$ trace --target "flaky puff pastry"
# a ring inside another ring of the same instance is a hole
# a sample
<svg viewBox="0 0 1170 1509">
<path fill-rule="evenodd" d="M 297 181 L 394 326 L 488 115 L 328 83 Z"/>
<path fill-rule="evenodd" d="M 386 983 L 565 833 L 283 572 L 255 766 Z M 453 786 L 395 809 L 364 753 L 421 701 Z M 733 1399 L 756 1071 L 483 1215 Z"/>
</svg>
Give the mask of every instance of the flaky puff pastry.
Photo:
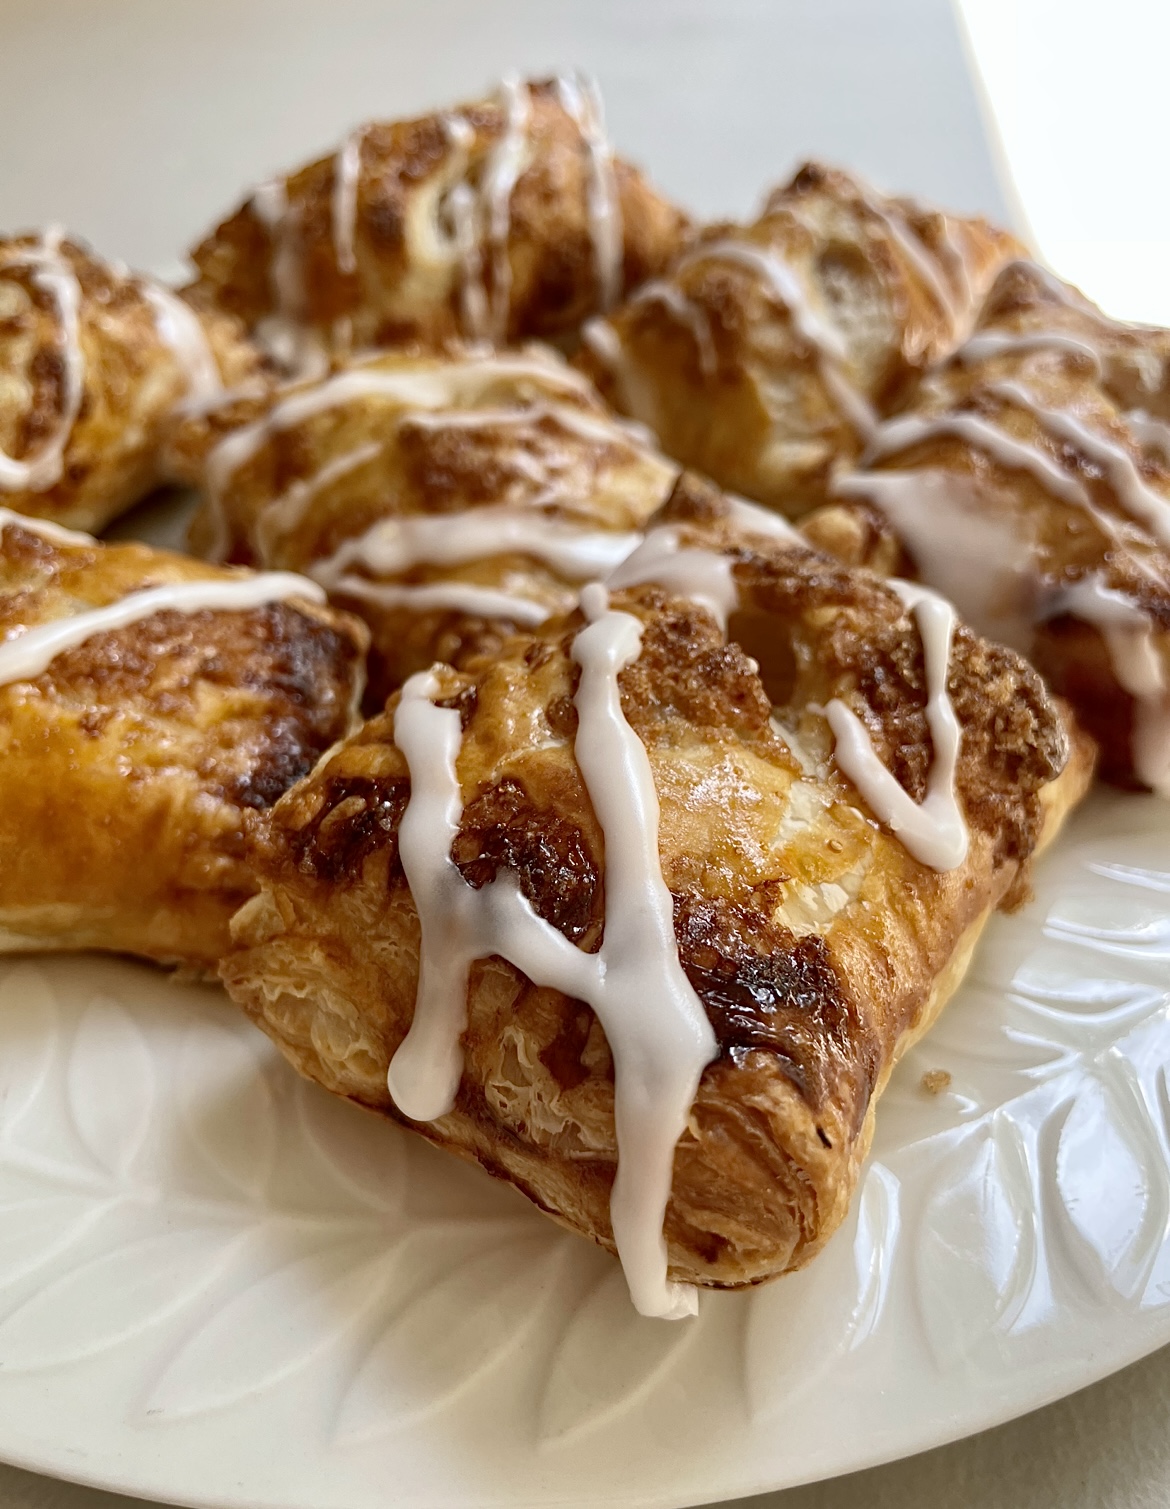
<svg viewBox="0 0 1170 1509">
<path fill-rule="evenodd" d="M 957 792 L 971 832 L 967 859 L 947 874 L 926 868 L 875 821 L 836 765 L 822 706 L 842 696 L 863 720 L 882 759 L 917 799 L 932 761 L 920 634 L 895 593 L 867 574 L 847 571 L 799 545 L 753 538 L 718 524 L 680 526 L 684 543 L 727 554 L 741 603 L 727 639 L 707 610 L 648 585 L 613 593 L 609 605 L 641 621 L 641 655 L 619 675 L 621 711 L 647 752 L 661 810 L 657 853 L 671 895 L 678 955 L 717 1042 L 676 1150 L 665 1229 L 673 1278 L 715 1287 L 751 1284 L 809 1261 L 844 1216 L 872 1132 L 874 1104 L 900 1051 L 932 1021 L 959 978 L 990 909 L 1021 892 L 1031 852 L 1088 780 L 1083 748 L 1074 755 L 1040 678 L 1014 654 L 957 629 L 947 684 L 963 732 Z M 420 924 L 403 871 L 398 832 L 412 792 L 405 759 L 394 741 L 395 700 L 271 810 L 253 858 L 262 890 L 239 913 L 221 973 L 229 991 L 301 1071 L 340 1095 L 389 1117 L 401 1116 L 387 1090 L 387 1068 L 415 1012 Z M 468 886 L 479 889 L 507 869 L 534 911 L 580 950 L 597 951 L 605 934 L 606 850 L 574 751 L 579 683 L 571 649 L 584 621 L 576 614 L 515 638 L 464 671 L 436 668 L 435 700 L 460 712 L 463 732 L 456 767 L 464 807 L 450 855 Z M 609 1203 L 615 1168 L 613 1060 L 600 1024 L 583 1002 L 535 985 L 497 955 L 472 967 L 462 1078 L 452 1112 L 413 1129 L 511 1182 L 558 1221 L 613 1250 Z M 736 641 L 770 649 L 763 674 Z"/>
<path fill-rule="evenodd" d="M 635 547 L 643 526 L 668 495 L 678 472 L 634 427 L 609 415 L 586 380 L 549 349 L 535 347 L 494 355 L 477 350 L 434 356 L 390 354 L 344 367 L 326 378 L 235 402 L 192 418 L 175 437 L 175 463 L 206 495 L 191 532 L 194 549 L 247 564 L 302 571 L 320 581 L 335 602 L 363 616 L 372 630 L 370 693 L 377 706 L 411 674 L 439 659 L 458 666 L 470 655 L 495 649 L 511 631 L 572 607 L 581 583 L 605 574 Z"/>
<path fill-rule="evenodd" d="M 979 630 L 1026 653 L 1101 746 L 1101 773 L 1121 785 L 1145 785 L 1170 796 L 1170 427 L 1163 419 L 1170 332 L 1113 323 L 1079 294 L 1033 264 L 1016 263 L 1001 272 L 970 342 L 923 381 L 912 407 L 876 432 L 864 467 L 836 483 L 843 500 L 805 521 L 818 543 L 850 562 L 913 575 L 947 595 Z"/>
<path fill-rule="evenodd" d="M 983 221 L 925 209 L 912 201 L 885 197 L 843 172 L 810 163 L 770 196 L 760 217 L 748 225 L 708 226 L 662 278 L 647 283 L 607 319 L 587 326 L 581 363 L 615 407 L 652 427 L 666 452 L 741 494 L 795 517 L 822 499 L 834 467 L 857 456 L 875 419 L 901 402 L 920 372 L 963 340 L 993 275 L 1007 258 L 1022 254 L 1015 238 Z"/>
<path fill-rule="evenodd" d="M 159 460 L 167 429 L 180 402 L 212 399 L 224 387 L 262 378 L 262 363 L 235 320 L 218 310 L 194 306 L 158 282 L 101 260 L 77 240 L 53 232 L 0 239 L 0 503 L 18 512 L 48 518 L 77 529 L 98 530 L 167 478 Z"/>
<path fill-rule="evenodd" d="M 263 185 L 191 253 L 203 291 L 296 361 L 308 336 L 320 347 L 337 350 L 464 338 L 503 341 L 567 335 L 669 262 L 688 230 L 687 217 L 652 188 L 640 172 L 611 153 L 595 88 L 577 77 L 538 82 L 507 81 L 497 96 L 407 121 L 369 123 L 354 130 L 334 154 Z"/>
<path fill-rule="evenodd" d="M 362 682 L 365 635 L 361 624 L 301 596 L 240 609 L 162 610 L 62 649 L 41 673 L 8 680 L 9 654 L 20 651 L 29 634 L 167 583 L 238 582 L 245 575 L 137 544 L 108 545 L 8 515 L 0 530 L 0 951 L 104 948 L 212 972 L 225 946 L 230 915 L 255 889 L 244 851 L 245 814 L 267 809 L 351 728 Z"/>
</svg>

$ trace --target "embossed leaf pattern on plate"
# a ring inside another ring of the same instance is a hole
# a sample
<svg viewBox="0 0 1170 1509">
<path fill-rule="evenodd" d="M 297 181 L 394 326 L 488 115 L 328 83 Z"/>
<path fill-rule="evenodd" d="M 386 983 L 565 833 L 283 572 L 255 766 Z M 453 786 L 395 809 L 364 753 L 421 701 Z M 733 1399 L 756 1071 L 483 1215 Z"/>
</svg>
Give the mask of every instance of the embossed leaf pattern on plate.
<svg viewBox="0 0 1170 1509">
<path fill-rule="evenodd" d="M 1057 1361 L 1070 1388 L 1170 1337 L 1170 809 L 1152 802 L 1096 800 L 1037 871 L 1033 904 L 993 923 L 968 981 L 937 1027 L 897 1069 L 878 1115 L 874 1147 L 846 1224 L 807 1270 L 748 1294 L 705 1299 L 698 1324 L 637 1320 L 613 1261 L 552 1226 L 514 1192 L 299 1079 L 214 989 L 179 985 L 127 962 L 90 959 L 0 963 L 0 1455 L 17 1425 L 33 1440 L 38 1419 L 48 1421 L 40 1465 L 62 1471 L 60 1418 L 96 1463 L 108 1449 L 130 1474 L 118 1480 L 158 1497 L 168 1484 L 149 1474 L 178 1438 L 207 1477 L 207 1492 L 175 1479 L 177 1496 L 305 1509 L 329 1493 L 358 1509 L 373 1509 L 388 1481 L 405 1506 L 470 1505 L 487 1446 L 508 1470 L 482 1502 L 543 1501 L 561 1471 L 599 1500 L 629 1502 L 691 1450 L 691 1413 L 712 1424 L 703 1450 L 728 1442 L 725 1472 L 707 1496 L 741 1481 L 739 1463 L 773 1461 L 772 1480 L 804 1461 L 819 1410 L 844 1410 L 902 1450 L 929 1443 L 882 1409 L 889 1379 L 917 1381 L 916 1429 L 984 1424 L 1032 1401 Z M 68 1406 L 73 1379 L 84 1380 L 86 1410 Z"/>
</svg>

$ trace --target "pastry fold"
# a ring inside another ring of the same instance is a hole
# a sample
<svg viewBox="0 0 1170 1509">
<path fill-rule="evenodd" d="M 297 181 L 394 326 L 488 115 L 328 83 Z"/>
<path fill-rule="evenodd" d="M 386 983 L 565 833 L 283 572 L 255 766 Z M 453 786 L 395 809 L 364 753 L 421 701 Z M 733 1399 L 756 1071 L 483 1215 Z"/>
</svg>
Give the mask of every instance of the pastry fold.
<svg viewBox="0 0 1170 1509">
<path fill-rule="evenodd" d="M 842 698 L 867 728 L 878 756 L 916 801 L 925 795 L 935 754 L 926 719 L 927 676 L 919 627 L 896 592 L 797 543 L 751 535 L 701 504 L 694 510 L 680 494 L 672 503 L 674 543 L 724 565 L 739 595 L 727 636 L 708 610 L 649 583 L 610 593 L 609 607 L 641 625 L 641 653 L 619 676 L 621 712 L 647 752 L 660 811 L 657 851 L 672 903 L 677 954 L 717 1043 L 676 1148 L 665 1230 L 672 1278 L 715 1288 L 751 1284 L 808 1262 L 844 1216 L 872 1131 L 875 1102 L 899 1054 L 933 1019 L 958 981 L 988 913 L 1023 894 L 1031 853 L 1086 787 L 1092 759 L 1083 741 L 1073 744 L 1037 674 L 1013 653 L 956 628 L 946 682 L 962 734 L 955 793 L 970 833 L 965 859 L 945 873 L 924 866 L 879 822 L 837 764 L 824 706 Z M 259 893 L 237 914 L 221 975 L 230 993 L 302 1072 L 363 1107 L 403 1120 L 387 1088 L 387 1069 L 413 1020 L 421 933 L 398 838 L 413 793 L 406 760 L 394 737 L 397 697 L 276 805 L 254 830 Z M 585 621 L 577 613 L 508 639 L 494 656 L 432 671 L 434 704 L 459 711 L 462 733 L 456 764 L 462 811 L 449 858 L 476 892 L 507 872 L 533 912 L 580 951 L 597 952 L 606 934 L 607 848 L 574 751 L 581 681 L 573 649 Z M 469 979 L 462 1074 L 452 1111 L 412 1129 L 509 1181 L 561 1223 L 614 1250 L 609 1204 L 615 1174 L 614 1061 L 600 1022 L 581 1000 L 537 984 L 486 946 Z"/>
<path fill-rule="evenodd" d="M 805 521 L 818 543 L 848 561 L 913 575 L 948 596 L 980 631 L 1026 653 L 1101 746 L 1101 771 L 1111 781 L 1170 794 L 1170 432 L 1167 378 L 1170 331 L 1114 323 L 1076 292 L 1033 264 L 1017 262 L 999 274 L 971 340 L 924 379 L 910 407 L 874 433 L 863 465 L 834 484 L 841 501 Z"/>
<path fill-rule="evenodd" d="M 261 374 L 260 358 L 233 317 L 189 302 L 156 281 L 102 261 L 77 240 L 53 232 L 0 239 L 0 503 L 20 513 L 48 518 L 73 528 L 98 530 L 166 479 L 161 449 L 176 409 L 184 401 L 202 402 Z"/>
<path fill-rule="evenodd" d="M 750 224 L 707 226 L 662 277 L 644 284 L 613 314 L 586 327 L 581 363 L 609 403 L 653 428 L 666 452 L 732 490 L 795 517 L 822 499 L 832 470 L 859 454 L 872 423 L 903 401 L 920 372 L 963 340 L 992 277 L 1005 260 L 1023 252 L 1013 237 L 982 220 L 928 210 L 911 201 L 883 196 L 845 172 L 812 163 L 769 197 L 761 215 Z"/>
<path fill-rule="evenodd" d="M 255 597 L 253 577 L 136 544 L 108 545 L 8 515 L 0 528 L 0 951 L 104 948 L 212 972 L 227 942 L 228 919 L 255 888 L 243 845 L 247 815 L 266 810 L 352 727 L 363 678 L 363 625 L 301 595 L 264 594 L 250 606 L 181 611 L 165 606 L 120 627 L 96 627 L 79 642 L 63 644 L 42 669 L 12 662 L 52 626 L 67 633 L 84 615 L 152 589 L 224 583 Z"/>
<path fill-rule="evenodd" d="M 639 171 L 611 153 L 595 88 L 582 78 L 564 76 L 531 84 L 509 79 L 496 96 L 406 121 L 367 123 L 350 134 L 334 154 L 263 185 L 191 253 L 201 291 L 256 331 L 293 366 L 304 360 L 307 348 L 343 352 L 373 346 L 438 343 L 458 337 L 504 342 L 530 337 L 568 338 L 588 316 L 603 311 L 641 281 L 662 271 L 689 229 L 685 215 L 653 189 Z"/>
<path fill-rule="evenodd" d="M 317 579 L 337 603 L 365 618 L 372 632 L 370 692 L 377 705 L 408 676 L 438 659 L 454 664 L 496 648 L 511 631 L 572 607 L 581 583 L 606 574 L 638 543 L 639 532 L 668 495 L 678 472 L 633 426 L 609 415 L 585 379 L 549 349 L 535 346 L 494 356 L 476 348 L 427 357 L 393 353 L 344 366 L 325 378 L 241 400 L 193 417 L 176 436 L 173 464 L 204 491 L 205 500 L 192 528 L 195 549 L 252 565 L 301 571 Z"/>
</svg>

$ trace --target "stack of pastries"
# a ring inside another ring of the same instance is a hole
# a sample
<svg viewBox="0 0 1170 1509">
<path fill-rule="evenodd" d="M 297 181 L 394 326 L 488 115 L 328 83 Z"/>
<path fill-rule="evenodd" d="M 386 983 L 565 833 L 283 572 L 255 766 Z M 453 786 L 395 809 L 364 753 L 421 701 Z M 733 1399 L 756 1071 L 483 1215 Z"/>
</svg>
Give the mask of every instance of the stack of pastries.
<svg viewBox="0 0 1170 1509">
<path fill-rule="evenodd" d="M 993 225 L 879 194 L 844 172 L 807 164 L 746 224 L 700 225 L 611 151 L 596 86 L 577 75 L 503 85 L 495 96 L 411 121 L 362 125 L 331 156 L 263 184 L 192 252 L 195 280 L 178 291 L 105 262 L 59 229 L 0 241 L 0 947 L 110 949 L 213 976 L 305 1075 L 509 1180 L 552 1217 L 618 1254 L 643 1314 L 692 1314 L 697 1288 L 750 1285 L 807 1263 L 844 1218 L 890 1070 L 957 987 L 989 914 L 1027 901 L 1030 863 L 1099 773 L 1170 797 L 1170 334 L 1112 322 Z M 189 556 L 90 536 L 162 483 L 197 490 Z"/>
</svg>

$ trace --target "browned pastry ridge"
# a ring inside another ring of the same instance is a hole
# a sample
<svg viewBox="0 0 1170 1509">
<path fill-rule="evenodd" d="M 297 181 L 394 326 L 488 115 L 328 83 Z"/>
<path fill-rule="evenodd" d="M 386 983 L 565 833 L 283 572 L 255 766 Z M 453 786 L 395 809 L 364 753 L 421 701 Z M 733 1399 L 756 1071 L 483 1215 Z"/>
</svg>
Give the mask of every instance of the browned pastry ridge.
<svg viewBox="0 0 1170 1509">
<path fill-rule="evenodd" d="M 362 125 L 335 153 L 262 187 L 192 252 L 201 290 L 254 329 L 273 316 L 340 350 L 467 337 L 502 341 L 570 335 L 585 319 L 667 265 L 688 231 L 686 216 L 655 191 L 634 167 L 612 156 L 601 132 L 600 103 L 580 80 L 564 78 L 505 87 L 501 95 L 412 120 Z"/>
<path fill-rule="evenodd" d="M 864 466 L 835 484 L 843 499 L 805 521 L 816 542 L 848 562 L 919 578 L 954 601 L 969 622 L 1027 654 L 1102 747 L 1101 773 L 1124 785 L 1147 785 L 1170 795 L 1170 426 L 1162 416 L 1170 413 L 1170 331 L 1117 324 L 1033 263 L 1014 263 L 999 274 L 970 342 L 925 378 L 909 410 L 877 431 Z"/>
<path fill-rule="evenodd" d="M 1004 260 L 1023 254 L 1014 238 L 981 220 L 927 210 L 912 201 L 882 196 L 848 173 L 809 163 L 768 199 L 761 215 L 750 224 L 708 226 L 662 277 L 645 285 L 607 319 L 587 326 L 580 362 L 613 406 L 651 426 L 666 452 L 732 490 L 795 517 L 823 499 L 833 469 L 858 454 L 873 418 L 900 405 L 921 371 L 965 338 L 987 287 Z"/>
<path fill-rule="evenodd" d="M 159 463 L 163 441 L 177 405 L 190 397 L 207 397 L 222 385 L 234 386 L 260 374 L 260 360 L 234 319 L 218 310 L 194 308 L 153 280 L 105 263 L 77 240 L 51 233 L 0 239 L 0 452 L 0 504 L 22 513 L 45 517 L 74 528 L 98 530 L 166 479 Z"/>
<path fill-rule="evenodd" d="M 963 734 L 957 786 L 972 840 L 966 861 L 946 874 L 923 867 L 876 822 L 835 763 L 822 705 L 840 695 L 864 721 L 881 758 L 918 800 L 932 759 L 920 635 L 897 595 L 867 573 L 848 571 L 809 550 L 745 536 L 718 521 L 684 526 L 692 542 L 731 553 L 741 606 L 729 641 L 704 609 L 648 585 L 613 594 L 613 606 L 641 620 L 642 655 L 619 676 L 622 712 L 647 750 L 661 810 L 659 850 L 681 961 L 719 1041 L 677 1150 L 665 1229 L 673 1278 L 716 1288 L 754 1283 L 809 1261 L 843 1217 L 871 1136 L 875 1101 L 902 1049 L 929 1025 L 958 981 L 989 911 L 1023 894 L 1031 853 L 1086 787 L 1092 758 L 1081 741 L 1072 746 L 1038 675 L 1015 654 L 957 629 L 948 686 Z M 230 993 L 301 1071 L 347 1099 L 394 1118 L 386 1070 L 413 1017 L 420 927 L 397 847 L 411 782 L 393 735 L 395 699 L 257 822 L 254 863 L 262 889 L 237 915 L 221 975 Z M 584 621 L 573 614 L 511 639 L 462 671 L 437 667 L 439 704 L 460 709 L 464 734 L 456 768 L 465 807 L 450 857 L 474 889 L 509 868 L 535 912 L 581 949 L 596 951 L 604 928 L 604 840 L 574 756 L 576 670 L 569 649 Z M 590 1009 L 490 956 L 472 968 L 463 1078 L 452 1113 L 413 1129 L 508 1181 L 562 1223 L 613 1250 L 608 1204 L 615 1167 L 613 1066 L 605 1035 Z M 772 647 L 764 673 L 735 641 Z"/>
<path fill-rule="evenodd" d="M 0 950 L 110 949 L 212 972 L 225 945 L 230 916 L 255 889 L 242 842 L 247 814 L 267 809 L 351 728 L 362 682 L 364 627 L 332 610 L 298 598 L 244 610 L 155 613 L 123 628 L 101 632 L 58 654 L 42 674 L 0 686 Z M 46 538 L 32 525 L 0 524 L 0 639 L 107 604 L 149 586 L 243 575 L 140 545 Z"/>
<path fill-rule="evenodd" d="M 580 584 L 616 564 L 669 492 L 679 470 L 605 410 L 588 383 L 548 349 L 531 348 L 493 356 L 475 350 L 424 357 L 391 352 L 316 381 L 237 401 L 192 418 L 176 436 L 174 465 L 204 489 L 205 501 L 191 532 L 195 549 L 252 565 L 316 574 L 335 602 L 364 617 L 372 630 L 370 694 L 377 706 L 411 674 L 439 659 L 458 666 L 470 655 L 495 649 L 514 628 L 572 607 Z M 431 529 L 410 534 L 429 516 Z"/>
</svg>

